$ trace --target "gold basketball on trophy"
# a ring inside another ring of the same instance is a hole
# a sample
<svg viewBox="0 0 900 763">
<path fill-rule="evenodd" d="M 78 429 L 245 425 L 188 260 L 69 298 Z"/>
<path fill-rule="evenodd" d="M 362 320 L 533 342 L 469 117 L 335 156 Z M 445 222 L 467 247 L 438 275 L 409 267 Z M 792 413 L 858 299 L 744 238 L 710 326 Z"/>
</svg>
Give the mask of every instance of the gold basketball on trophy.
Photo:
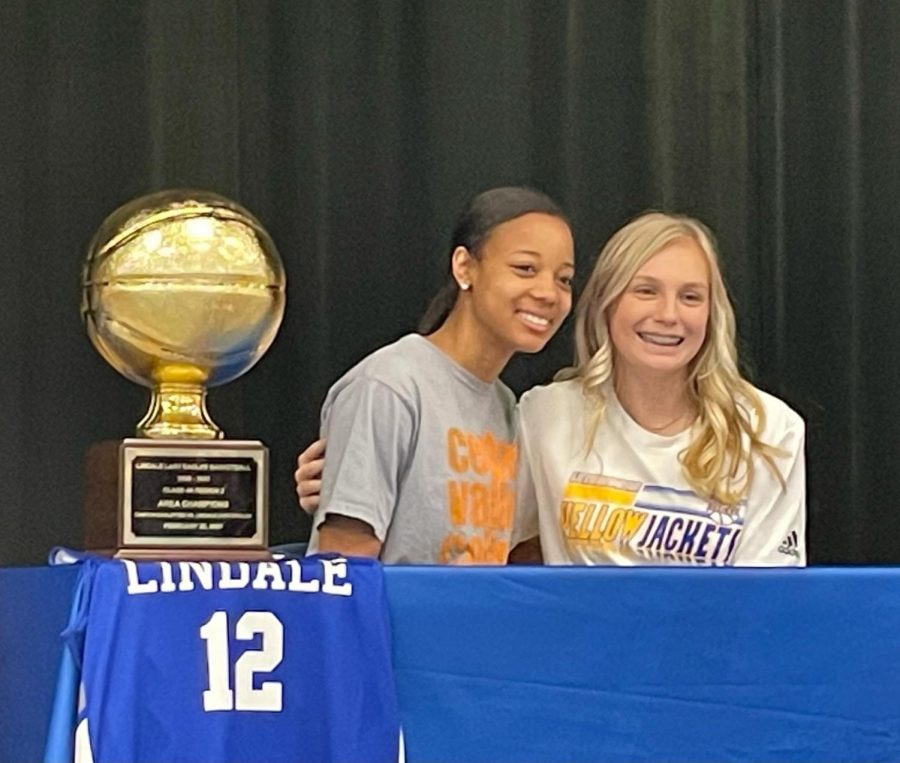
<svg viewBox="0 0 900 763">
<path fill-rule="evenodd" d="M 285 278 L 282 263 L 269 235 L 249 212 L 228 199 L 207 191 L 173 190 L 145 196 L 120 207 L 106 218 L 91 242 L 84 268 L 82 313 L 90 339 L 106 360 L 124 376 L 152 389 L 149 411 L 137 427 L 138 436 L 152 438 L 216 439 L 223 436 L 206 411 L 206 389 L 235 379 L 254 365 L 269 347 L 283 318 L 285 302 Z"/>
</svg>

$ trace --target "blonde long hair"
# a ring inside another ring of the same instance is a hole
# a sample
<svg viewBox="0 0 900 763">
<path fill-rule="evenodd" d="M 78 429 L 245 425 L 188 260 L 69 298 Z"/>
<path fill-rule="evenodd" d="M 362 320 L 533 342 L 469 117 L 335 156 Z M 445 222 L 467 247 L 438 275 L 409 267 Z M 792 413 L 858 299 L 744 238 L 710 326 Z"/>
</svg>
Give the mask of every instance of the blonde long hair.
<svg viewBox="0 0 900 763">
<path fill-rule="evenodd" d="M 637 217 L 615 233 L 604 246 L 576 308 L 575 329 L 575 364 L 557 373 L 557 380 L 579 379 L 585 394 L 595 402 L 595 409 L 588 423 L 588 443 L 592 443 L 607 409 L 607 384 L 613 380 L 615 354 L 608 327 L 608 312 L 642 266 L 659 251 L 680 238 L 689 237 L 697 243 L 707 259 L 710 275 L 710 312 L 704 344 L 688 366 L 688 391 L 699 412 L 692 441 L 678 456 L 685 477 L 697 494 L 729 506 L 739 503 L 747 494 L 753 479 L 753 454 L 759 454 L 783 484 L 783 479 L 773 460 L 783 452 L 760 440 L 765 426 L 765 410 L 755 388 L 742 377 L 738 368 L 734 312 L 722 278 L 712 234 L 700 221 L 684 216 L 650 212 Z"/>
</svg>

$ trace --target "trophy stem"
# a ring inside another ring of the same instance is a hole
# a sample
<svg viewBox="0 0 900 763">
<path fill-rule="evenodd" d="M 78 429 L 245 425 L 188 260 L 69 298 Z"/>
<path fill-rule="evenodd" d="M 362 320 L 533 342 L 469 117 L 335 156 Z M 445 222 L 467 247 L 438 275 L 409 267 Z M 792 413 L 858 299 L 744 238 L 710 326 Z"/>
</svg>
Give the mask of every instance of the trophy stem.
<svg viewBox="0 0 900 763">
<path fill-rule="evenodd" d="M 197 439 L 208 440 L 221 439 L 224 432 L 211 420 L 206 407 L 206 388 L 200 384 L 185 382 L 163 382 L 155 384 L 152 388 L 150 405 L 146 414 L 137 426 L 137 435 L 144 438 L 159 439 Z"/>
</svg>

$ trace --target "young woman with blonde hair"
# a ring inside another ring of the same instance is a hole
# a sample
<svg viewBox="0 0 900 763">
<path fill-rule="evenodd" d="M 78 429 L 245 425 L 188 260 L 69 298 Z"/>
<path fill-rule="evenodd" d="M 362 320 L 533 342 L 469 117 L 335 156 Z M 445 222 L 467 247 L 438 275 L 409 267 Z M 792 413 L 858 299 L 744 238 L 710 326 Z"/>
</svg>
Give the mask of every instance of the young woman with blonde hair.
<svg viewBox="0 0 900 763">
<path fill-rule="evenodd" d="M 722 278 L 711 233 L 692 218 L 651 212 L 637 218 L 615 233 L 601 252 L 576 309 L 576 364 L 560 372 L 555 383 L 528 391 L 519 403 L 520 481 L 517 523 L 520 539 L 539 534 L 545 564 L 689 564 L 770 566 L 805 565 L 805 502 L 804 423 L 783 401 L 753 387 L 738 371 L 733 311 Z"/>
</svg>

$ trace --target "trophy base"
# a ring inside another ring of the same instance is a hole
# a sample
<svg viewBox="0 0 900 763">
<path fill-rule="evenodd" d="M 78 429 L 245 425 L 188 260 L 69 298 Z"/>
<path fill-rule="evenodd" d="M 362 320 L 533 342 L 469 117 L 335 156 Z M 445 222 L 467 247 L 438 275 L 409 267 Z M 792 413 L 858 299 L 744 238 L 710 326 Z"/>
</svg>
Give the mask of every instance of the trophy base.
<svg viewBox="0 0 900 763">
<path fill-rule="evenodd" d="M 85 550 L 104 556 L 113 556 L 117 550 L 117 514 L 120 485 L 118 461 L 121 440 L 107 440 L 93 444 L 85 451 L 84 462 L 84 490 L 83 537 Z"/>
<path fill-rule="evenodd" d="M 224 547 L 220 549 L 200 548 L 167 549 L 153 548 L 128 548 L 117 550 L 110 554 L 114 558 L 141 561 L 272 561 L 275 557 L 267 550 L 235 550 L 229 547 Z"/>
<path fill-rule="evenodd" d="M 256 560 L 273 558 L 267 549 L 267 515 L 268 451 L 259 441 L 239 441 L 155 440 L 131 438 L 119 441 L 105 441 L 91 446 L 86 453 L 85 548 L 95 553 L 135 559 L 227 560 Z"/>
</svg>

